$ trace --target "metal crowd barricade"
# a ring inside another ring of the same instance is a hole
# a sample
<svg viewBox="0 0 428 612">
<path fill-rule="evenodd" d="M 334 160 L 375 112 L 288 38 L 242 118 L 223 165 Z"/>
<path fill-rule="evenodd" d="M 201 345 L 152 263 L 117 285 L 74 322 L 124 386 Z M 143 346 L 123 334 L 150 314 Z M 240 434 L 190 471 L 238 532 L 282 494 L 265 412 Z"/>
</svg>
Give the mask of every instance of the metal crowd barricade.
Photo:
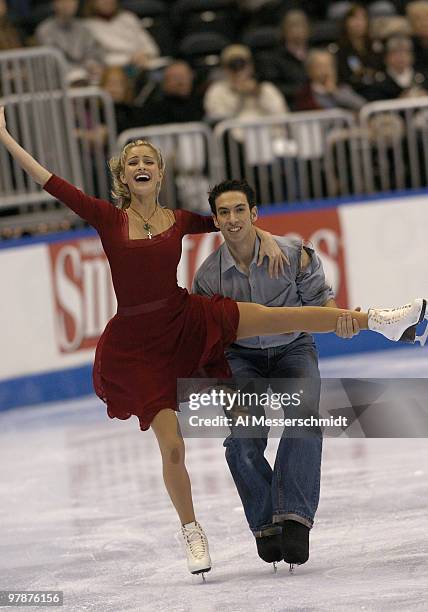
<svg viewBox="0 0 428 612">
<path fill-rule="evenodd" d="M 353 114 L 339 109 L 324 111 L 301 112 L 242 121 L 236 120 L 229 120 L 219 123 L 214 130 L 218 148 L 223 157 L 223 174 L 229 178 L 247 178 L 256 189 L 258 201 L 262 203 L 276 203 L 326 197 L 331 196 L 327 179 L 325 153 L 327 136 L 332 129 L 343 128 L 354 128 L 355 122 Z M 347 177 L 353 164 L 358 163 L 353 146 L 347 151 L 347 145 L 344 141 L 339 147 L 339 154 L 337 158 L 338 171 L 349 193 L 361 185 L 357 185 L 352 189 Z"/>
<path fill-rule="evenodd" d="M 205 123 L 194 123 L 173 124 L 135 128 L 123 132 L 119 135 L 116 145 L 117 154 L 130 141 L 141 139 L 148 140 L 161 150 L 166 165 L 166 169 L 162 185 L 161 198 L 166 205 L 172 208 L 184 208 L 195 211 L 208 212 L 208 187 L 220 180 L 218 153 L 211 129 Z"/>
<path fill-rule="evenodd" d="M 360 126 L 369 133 L 363 157 L 364 171 L 369 193 L 392 190 L 423 187 L 428 185 L 428 97 L 419 97 L 369 103 L 360 110 Z"/>
<path fill-rule="evenodd" d="M 70 88 L 69 93 L 72 103 L 74 132 L 77 142 L 83 177 L 83 189 L 89 194 L 109 200 L 110 182 L 107 160 L 113 155 L 117 136 L 114 106 L 111 96 L 101 88 L 95 87 L 83 87 L 81 88 Z"/>
<path fill-rule="evenodd" d="M 8 130 L 28 152 L 49 169 L 78 185 L 82 184 L 81 170 L 75 138 L 73 136 L 73 121 L 72 110 L 64 78 L 66 70 L 61 54 L 56 50 L 46 47 L 22 49 L 0 53 L 0 104 L 5 106 Z M 0 207 L 24 206 L 53 199 L 33 181 L 8 154 L 4 147 L 0 147 Z"/>
</svg>

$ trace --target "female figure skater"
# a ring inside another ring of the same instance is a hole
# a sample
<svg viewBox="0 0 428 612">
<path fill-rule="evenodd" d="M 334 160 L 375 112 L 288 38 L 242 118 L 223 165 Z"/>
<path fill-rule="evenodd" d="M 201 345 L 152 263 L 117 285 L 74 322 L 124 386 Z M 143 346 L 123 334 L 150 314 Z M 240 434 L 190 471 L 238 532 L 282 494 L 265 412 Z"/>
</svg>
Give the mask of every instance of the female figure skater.
<svg viewBox="0 0 428 612">
<path fill-rule="evenodd" d="M 106 403 L 108 416 L 126 419 L 133 415 L 138 416 L 141 430 L 153 429 L 161 452 L 165 485 L 180 519 L 187 552 L 189 570 L 193 573 L 203 573 L 211 569 L 207 538 L 195 518 L 189 477 L 185 465 L 185 451 L 176 416 L 177 405 L 176 378 L 189 378 L 199 375 L 223 378 L 231 375 L 223 349 L 238 338 L 302 331 L 313 332 L 331 332 L 336 330 L 338 317 L 350 311 L 323 307 L 272 308 L 250 303 L 238 303 L 229 298 L 192 295 L 177 285 L 176 272 L 181 253 L 181 241 L 185 234 L 215 231 L 213 219 L 183 210 L 170 210 L 159 206 L 158 196 L 164 171 L 164 163 L 160 152 L 149 142 L 135 141 L 125 146 L 119 157 L 109 162 L 113 177 L 113 195 L 120 207 L 86 195 L 72 185 L 47 171 L 7 133 L 4 109 L 0 107 L 0 140 L 27 173 L 47 191 L 91 224 L 98 232 L 110 264 L 118 305 L 118 312 L 109 322 L 98 343 L 93 372 L 94 387 L 98 396 Z M 414 329 L 425 313 L 425 300 L 419 299 L 404 307 L 389 311 L 373 309 L 368 312 L 350 312 L 362 329 L 372 329 L 396 341 L 410 328 Z"/>
</svg>

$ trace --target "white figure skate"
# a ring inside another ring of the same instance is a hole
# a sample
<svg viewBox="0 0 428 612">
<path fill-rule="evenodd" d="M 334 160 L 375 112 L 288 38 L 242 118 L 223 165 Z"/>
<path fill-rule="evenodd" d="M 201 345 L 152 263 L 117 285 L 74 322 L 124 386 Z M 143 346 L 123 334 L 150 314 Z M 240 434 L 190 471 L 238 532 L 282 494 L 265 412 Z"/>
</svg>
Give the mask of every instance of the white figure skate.
<svg viewBox="0 0 428 612">
<path fill-rule="evenodd" d="M 195 521 L 193 524 L 186 525 L 182 527 L 182 532 L 186 548 L 188 567 L 189 571 L 193 574 L 202 574 L 203 581 L 205 581 L 204 573 L 210 571 L 211 567 L 211 561 L 209 553 L 208 542 L 207 538 L 202 528 L 199 523 Z"/>
<path fill-rule="evenodd" d="M 390 309 L 381 309 L 371 308 L 368 312 L 368 328 L 381 334 L 393 341 L 400 341 L 414 343 L 417 341 L 424 345 L 428 336 L 427 329 L 422 336 L 416 338 L 416 330 L 417 326 L 424 318 L 428 318 L 426 310 L 426 300 L 421 298 L 417 298 L 410 303 L 398 308 Z"/>
</svg>

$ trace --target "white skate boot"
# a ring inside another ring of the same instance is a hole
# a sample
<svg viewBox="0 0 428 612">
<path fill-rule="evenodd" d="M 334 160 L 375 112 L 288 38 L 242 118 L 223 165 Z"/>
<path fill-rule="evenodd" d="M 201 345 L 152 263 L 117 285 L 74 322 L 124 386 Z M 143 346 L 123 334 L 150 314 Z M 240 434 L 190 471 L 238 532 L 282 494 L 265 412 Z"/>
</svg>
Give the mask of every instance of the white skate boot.
<svg viewBox="0 0 428 612">
<path fill-rule="evenodd" d="M 426 313 L 426 300 L 421 298 L 416 298 L 413 302 L 401 307 L 392 309 L 381 309 L 371 308 L 368 312 L 368 328 L 381 334 L 393 341 L 401 341 L 413 343 L 421 338 L 416 338 L 416 328 L 418 323 L 428 316 Z"/>
<path fill-rule="evenodd" d="M 195 522 L 182 526 L 182 532 L 186 548 L 188 565 L 189 571 L 193 574 L 202 574 L 203 581 L 205 579 L 203 573 L 211 570 L 211 561 L 209 553 L 208 542 L 207 538 L 202 528 L 196 520 Z"/>
</svg>

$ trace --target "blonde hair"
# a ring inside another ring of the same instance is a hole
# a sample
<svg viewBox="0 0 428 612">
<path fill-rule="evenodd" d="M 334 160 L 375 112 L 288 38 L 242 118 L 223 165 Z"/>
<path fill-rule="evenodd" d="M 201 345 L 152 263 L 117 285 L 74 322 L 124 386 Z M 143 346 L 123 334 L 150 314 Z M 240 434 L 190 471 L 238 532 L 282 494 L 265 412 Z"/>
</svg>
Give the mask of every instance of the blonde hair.
<svg viewBox="0 0 428 612">
<path fill-rule="evenodd" d="M 155 153 L 159 169 L 163 173 L 165 169 L 165 163 L 161 151 L 151 143 L 148 141 L 138 139 L 140 140 L 131 141 L 124 146 L 119 156 L 111 158 L 108 163 L 112 175 L 113 185 L 111 191 L 111 195 L 114 201 L 118 204 L 120 208 L 125 209 L 129 207 L 131 202 L 131 194 L 128 186 L 121 181 L 121 176 L 124 172 L 127 155 L 130 149 L 136 146 L 146 146 L 151 148 Z M 161 182 L 159 182 L 157 186 L 156 201 L 158 201 L 159 191 L 160 193 Z"/>
</svg>

